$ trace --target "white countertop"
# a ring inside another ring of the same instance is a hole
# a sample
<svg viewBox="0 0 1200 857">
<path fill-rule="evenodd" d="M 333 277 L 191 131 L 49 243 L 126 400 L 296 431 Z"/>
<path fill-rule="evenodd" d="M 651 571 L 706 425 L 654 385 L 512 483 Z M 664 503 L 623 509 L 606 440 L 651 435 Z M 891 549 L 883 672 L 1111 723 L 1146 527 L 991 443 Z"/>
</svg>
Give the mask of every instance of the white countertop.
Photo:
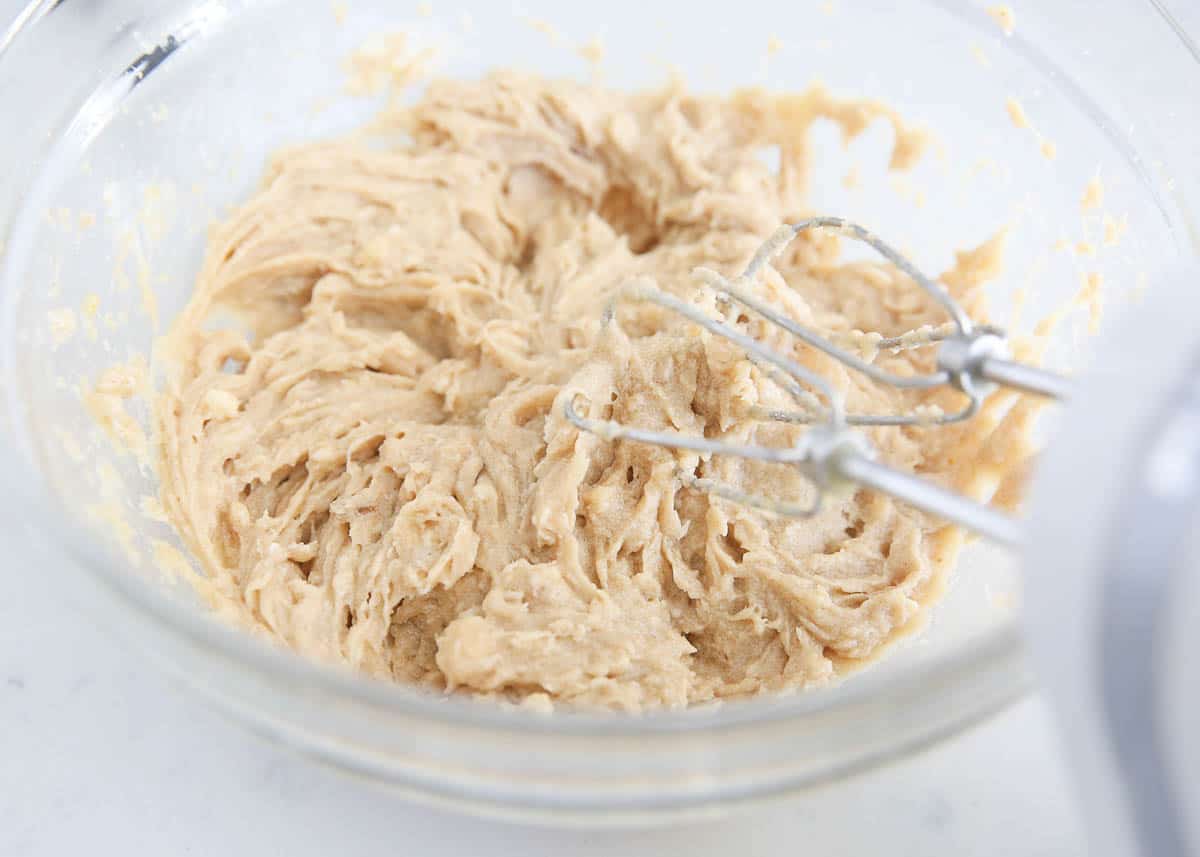
<svg viewBox="0 0 1200 857">
<path fill-rule="evenodd" d="M 842 784 L 747 812 L 723 822 L 679 829 L 610 833 L 530 829 L 465 818 L 415 805 L 264 742 L 175 687 L 135 654 L 104 635 L 56 580 L 55 569 L 28 561 L 22 535 L 0 529 L 7 580 L 0 606 L 0 855 L 49 857 L 74 853 L 148 855 L 315 855 L 366 853 L 465 855 L 658 854 L 721 855 L 782 854 L 989 857 L 1083 855 L 1082 828 L 1045 707 L 1038 699 L 1027 700 L 990 722 L 925 754 Z M 9 21 L 24 0 L 0 0 L 0 21 Z M 1177 6 L 1186 23 L 1200 28 L 1200 8 Z"/>
<path fill-rule="evenodd" d="M 691 857 L 799 853 L 831 857 L 854 855 L 989 857 L 1083 855 L 1080 828 L 1046 712 L 1038 700 L 1027 701 L 980 728 L 911 760 L 842 784 L 710 824 L 683 829 L 616 833 L 541 830 L 474 820 L 414 805 L 262 741 L 168 682 L 155 669 L 94 626 L 83 606 L 69 603 L 52 569 L 23 562 L 21 538 L 1 532 L 8 578 L 0 616 L 0 856 L 47 857 L 78 853 L 143 855 L 296 856 L 379 852 L 451 855 L 657 855 L 687 852 Z"/>
</svg>

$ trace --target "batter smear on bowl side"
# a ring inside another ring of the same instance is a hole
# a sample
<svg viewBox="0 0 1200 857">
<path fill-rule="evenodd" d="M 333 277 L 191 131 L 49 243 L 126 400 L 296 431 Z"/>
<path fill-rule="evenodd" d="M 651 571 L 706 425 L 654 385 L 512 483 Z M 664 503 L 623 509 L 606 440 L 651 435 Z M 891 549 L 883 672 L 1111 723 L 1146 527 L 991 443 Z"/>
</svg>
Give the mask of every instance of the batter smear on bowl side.
<svg viewBox="0 0 1200 857">
<path fill-rule="evenodd" d="M 806 214 L 807 128 L 821 117 L 836 121 L 850 138 L 881 118 L 895 128 L 894 169 L 913 165 L 924 138 L 881 104 L 836 100 L 819 88 L 793 95 L 692 96 L 677 87 L 632 94 L 508 73 L 470 82 L 434 81 L 416 106 L 389 109 L 368 134 L 289 149 L 275 155 L 258 192 L 215 231 L 193 297 L 168 336 L 172 372 L 158 405 L 162 505 L 207 575 L 201 592 L 222 613 L 316 660 L 344 663 L 370 676 L 541 706 L 558 703 L 637 710 L 823 684 L 869 660 L 919 619 L 962 546 L 961 531 L 869 491 L 833 498 L 813 520 L 777 518 L 685 487 L 680 471 L 803 503 L 812 489 L 790 469 L 604 440 L 576 429 L 562 416 L 567 400 L 585 402 L 592 417 L 744 443 L 790 444 L 805 428 L 756 420 L 755 409 L 787 407 L 792 401 L 737 348 L 650 304 L 621 304 L 617 323 L 602 328 L 602 314 L 623 285 L 636 279 L 694 303 L 830 378 L 859 413 L 958 407 L 956 392 L 904 392 L 879 386 L 716 299 L 690 274 L 697 265 L 735 273 L 778 226 Z M 888 264 L 841 261 L 837 237 L 808 233 L 795 241 L 753 287 L 779 309 L 858 348 L 892 372 L 929 371 L 929 352 L 877 352 L 865 331 L 889 336 L 945 320 L 938 308 Z M 1013 505 L 1028 456 L 1029 409 L 999 394 L 975 420 L 959 426 L 870 429 L 883 459 L 961 491 Z M 981 285 L 999 270 L 1002 237 L 967 252 L 941 280 L 976 319 L 986 318 Z M 779 148 L 777 171 L 760 156 L 766 147 Z"/>
</svg>

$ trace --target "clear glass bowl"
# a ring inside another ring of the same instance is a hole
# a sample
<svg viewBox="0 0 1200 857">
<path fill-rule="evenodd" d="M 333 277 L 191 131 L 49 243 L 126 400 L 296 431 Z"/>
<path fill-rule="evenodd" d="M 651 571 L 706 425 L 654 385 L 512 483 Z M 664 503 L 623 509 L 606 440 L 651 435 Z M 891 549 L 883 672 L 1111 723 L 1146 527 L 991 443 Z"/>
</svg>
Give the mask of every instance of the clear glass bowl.
<svg viewBox="0 0 1200 857">
<path fill-rule="evenodd" d="M 1024 327 L 1076 294 L 1083 272 L 1103 272 L 1109 306 L 1117 309 L 1160 262 L 1197 253 L 1197 233 L 1186 206 L 1200 197 L 1193 141 L 1174 134 L 1176 111 L 1193 107 L 1200 74 L 1195 51 L 1157 2 L 1107 3 L 1084 18 L 1070 0 L 1019 6 L 1016 33 L 1007 37 L 979 5 L 946 1 L 783 3 L 752 0 L 710 14 L 690 3 L 609 2 L 577 5 L 529 0 L 518 14 L 504 4 L 332 3 L 327 0 L 187 0 L 59 4 L 45 0 L 31 4 L 0 41 L 0 112 L 7 126 L 0 194 L 3 478 L 27 509 L 29 538 L 45 549 L 40 573 L 61 575 L 63 588 L 85 588 L 99 618 L 183 681 L 271 738 L 410 793 L 484 812 L 554 821 L 630 822 L 715 812 L 755 798 L 818 784 L 914 751 L 997 711 L 1030 687 L 1018 630 L 1019 579 L 1012 559 L 979 545 L 968 550 L 929 626 L 858 677 L 828 690 L 641 717 L 572 713 L 547 717 L 467 700 L 437 698 L 302 661 L 217 624 L 156 558 L 155 540 L 173 540 L 169 528 L 143 513 L 143 498 L 155 494 L 154 475 L 111 445 L 82 405 L 80 393 L 105 366 L 150 352 L 157 337 L 188 296 L 210 221 L 253 189 L 266 153 L 282 144 L 347 129 L 371 114 L 373 102 L 344 98 L 340 61 L 375 32 L 406 31 L 413 45 L 437 47 L 439 73 L 470 77 L 509 64 L 553 75 L 588 73 L 576 45 L 598 35 L 607 47 L 606 82 L 631 88 L 655 84 L 675 66 L 695 88 L 723 90 L 747 84 L 798 90 L 818 76 L 835 92 L 879 98 L 935 129 L 942 146 L 906 179 L 884 176 L 890 131 L 875 126 L 844 150 L 832 127 L 815 128 L 814 207 L 871 224 L 933 270 L 945 268 L 955 247 L 971 246 L 1011 222 L 1009 273 L 992 289 L 1002 321 L 1024 291 Z M 1118 247 L 1104 246 L 1100 211 L 1080 215 L 1084 187 L 1098 174 L 1107 188 L 1103 210 L 1129 223 Z M 1060 327 L 1050 358 L 1061 365 L 1079 364 L 1087 319 L 1079 312 Z M 1038 132 L 1014 127 L 1004 106 L 1010 95 L 1023 103 Z M 840 179 L 853 165 L 862 175 L 862 190 L 846 189 Z M 1062 243 L 1095 242 L 1097 256 L 1063 250 Z M 1052 161 L 1039 148 L 1043 139 L 1058 149 Z"/>
</svg>

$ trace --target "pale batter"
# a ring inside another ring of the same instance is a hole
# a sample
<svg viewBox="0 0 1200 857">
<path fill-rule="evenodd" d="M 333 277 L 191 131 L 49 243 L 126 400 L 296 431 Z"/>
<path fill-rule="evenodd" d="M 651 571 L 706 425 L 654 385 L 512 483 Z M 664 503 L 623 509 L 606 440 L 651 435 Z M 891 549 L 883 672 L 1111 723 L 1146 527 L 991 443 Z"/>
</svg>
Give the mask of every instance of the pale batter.
<svg viewBox="0 0 1200 857">
<path fill-rule="evenodd" d="M 677 88 L 634 95 L 501 73 L 477 82 L 434 82 L 416 107 L 388 114 L 366 136 L 290 149 L 275 156 L 259 193 L 215 231 L 194 297 L 169 336 L 176 371 L 160 401 L 162 504 L 209 577 L 200 586 L 214 608 L 304 654 L 383 678 L 543 705 L 550 701 L 637 710 L 823 683 L 871 658 L 918 619 L 962 543 L 960 532 L 870 491 L 833 501 L 813 520 L 776 519 L 681 486 L 676 468 L 800 502 L 811 489 L 792 471 L 602 440 L 566 423 L 562 407 L 575 395 L 592 416 L 740 442 L 789 443 L 802 429 L 755 422 L 750 409 L 789 402 L 738 350 L 653 307 L 626 303 L 602 335 L 603 308 L 634 277 L 723 313 L 690 273 L 697 265 L 735 273 L 778 224 L 805 214 L 806 130 L 820 116 L 835 120 L 851 137 L 882 116 L 896 129 L 895 168 L 917 160 L 923 138 L 878 104 L 836 101 L 820 90 L 787 97 L 747 91 L 726 99 L 688 96 Z M 839 262 L 837 239 L 811 234 L 796 241 L 757 287 L 795 318 L 848 340 L 866 331 L 892 335 L 946 319 L 886 264 Z M 882 458 L 962 491 L 989 487 L 1011 505 L 1026 457 L 1027 412 L 996 407 L 965 427 L 873 430 Z M 732 310 L 725 318 L 830 377 L 859 412 L 959 405 L 954 393 L 906 394 L 876 386 Z M 961 257 L 943 281 L 979 317 L 982 281 L 996 271 L 1000 240 Z M 877 363 L 900 373 L 927 366 L 927 352 L 879 353 Z M 759 155 L 778 146 L 777 174 Z"/>
</svg>

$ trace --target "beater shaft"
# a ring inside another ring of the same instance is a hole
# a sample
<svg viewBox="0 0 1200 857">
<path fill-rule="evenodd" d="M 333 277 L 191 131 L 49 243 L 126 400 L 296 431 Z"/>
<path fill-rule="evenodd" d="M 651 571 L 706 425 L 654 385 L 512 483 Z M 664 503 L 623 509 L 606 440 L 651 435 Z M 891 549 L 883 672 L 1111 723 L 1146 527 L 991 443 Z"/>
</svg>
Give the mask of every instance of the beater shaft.
<svg viewBox="0 0 1200 857">
<path fill-rule="evenodd" d="M 980 362 L 978 372 L 980 378 L 1014 390 L 1059 400 L 1063 400 L 1069 397 L 1071 389 L 1069 380 L 1060 375 L 1025 364 L 1001 358 L 988 358 Z"/>
<path fill-rule="evenodd" d="M 1002 545 L 1016 547 L 1022 543 L 1022 530 L 1016 518 L 936 485 L 929 481 L 862 456 L 850 455 L 842 458 L 834 465 L 842 477 L 859 485 L 879 491 L 921 510 L 943 518 Z"/>
</svg>

